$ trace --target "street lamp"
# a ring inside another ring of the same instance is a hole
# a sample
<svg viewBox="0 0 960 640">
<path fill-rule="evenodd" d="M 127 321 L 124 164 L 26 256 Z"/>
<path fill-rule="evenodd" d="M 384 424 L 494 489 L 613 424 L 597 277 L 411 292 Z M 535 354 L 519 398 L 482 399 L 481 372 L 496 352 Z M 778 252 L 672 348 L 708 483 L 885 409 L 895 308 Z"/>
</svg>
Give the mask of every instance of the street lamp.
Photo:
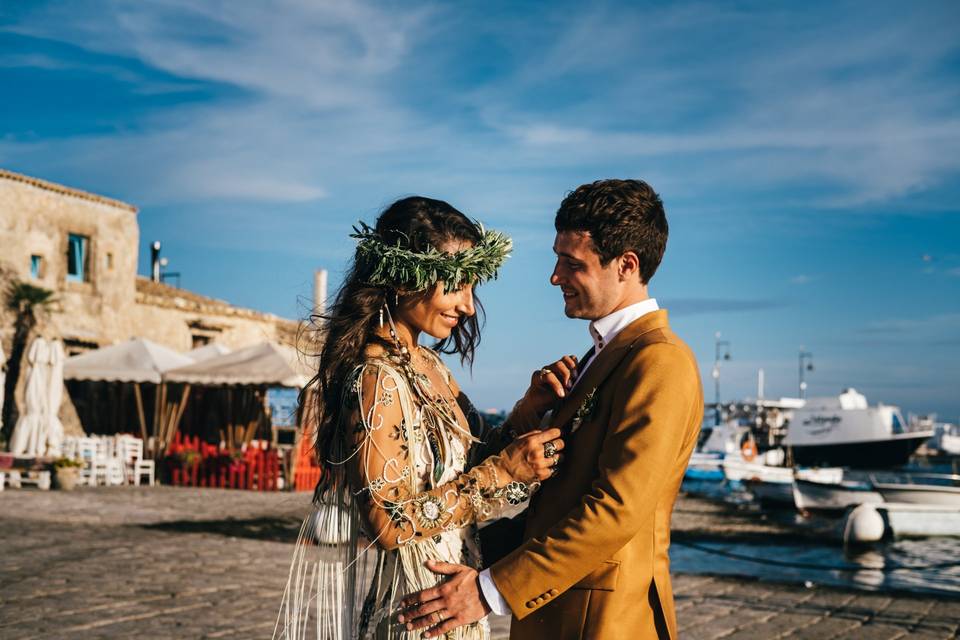
<svg viewBox="0 0 960 640">
<path fill-rule="evenodd" d="M 799 354 L 799 363 L 798 367 L 799 375 L 799 397 L 803 400 L 805 397 L 807 385 L 805 379 L 805 371 L 813 371 L 814 369 L 812 362 L 812 353 L 801 348 Z"/>
<path fill-rule="evenodd" d="M 721 360 L 725 360 L 729 361 L 731 359 L 730 346 L 730 342 L 726 340 L 720 340 L 721 334 L 719 331 L 715 333 L 715 362 L 712 374 L 715 384 L 715 393 L 716 425 L 721 424 L 721 411 L 720 404 L 721 400 L 720 393 L 720 370 Z"/>
</svg>

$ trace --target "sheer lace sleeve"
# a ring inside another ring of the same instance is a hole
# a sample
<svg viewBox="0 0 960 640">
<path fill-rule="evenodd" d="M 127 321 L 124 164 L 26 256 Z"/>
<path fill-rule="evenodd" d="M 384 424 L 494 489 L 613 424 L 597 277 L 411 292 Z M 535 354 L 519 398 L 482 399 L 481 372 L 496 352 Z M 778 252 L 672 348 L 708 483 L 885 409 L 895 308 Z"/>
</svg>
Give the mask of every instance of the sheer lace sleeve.
<svg viewBox="0 0 960 640">
<path fill-rule="evenodd" d="M 526 485 L 515 481 L 505 470 L 496 456 L 488 458 L 449 482 L 418 492 L 414 457 L 418 438 L 426 437 L 421 429 L 415 429 L 412 423 L 416 411 L 405 383 L 396 371 L 384 364 L 368 363 L 358 370 L 344 413 L 353 441 L 353 454 L 348 463 L 352 483 L 371 537 L 382 547 L 389 549 L 414 542 L 494 516 L 506 505 L 520 503 L 529 494 Z"/>
</svg>

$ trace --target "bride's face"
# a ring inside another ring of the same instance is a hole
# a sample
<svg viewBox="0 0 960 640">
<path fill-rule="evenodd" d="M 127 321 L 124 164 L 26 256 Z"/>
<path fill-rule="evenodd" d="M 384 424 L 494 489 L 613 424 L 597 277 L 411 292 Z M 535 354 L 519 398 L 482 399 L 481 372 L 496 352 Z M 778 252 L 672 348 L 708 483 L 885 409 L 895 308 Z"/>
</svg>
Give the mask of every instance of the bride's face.
<svg viewBox="0 0 960 640">
<path fill-rule="evenodd" d="M 444 283 L 439 281 L 434 288 L 421 294 L 401 298 L 397 313 L 397 320 L 407 325 L 414 334 L 424 332 L 439 340 L 445 339 L 462 320 L 475 314 L 472 284 L 465 284 L 460 289 L 444 294 Z M 443 252 L 454 253 L 472 247 L 474 243 L 464 240 L 452 240 L 438 247 Z"/>
</svg>

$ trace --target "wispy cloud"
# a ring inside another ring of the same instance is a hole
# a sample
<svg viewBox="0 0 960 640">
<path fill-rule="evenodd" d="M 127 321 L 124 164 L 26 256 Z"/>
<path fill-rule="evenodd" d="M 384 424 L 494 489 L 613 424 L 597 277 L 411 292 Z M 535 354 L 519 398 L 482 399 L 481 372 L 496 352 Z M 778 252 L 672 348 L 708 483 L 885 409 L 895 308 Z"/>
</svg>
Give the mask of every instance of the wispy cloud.
<svg viewBox="0 0 960 640">
<path fill-rule="evenodd" d="M 808 202 L 821 207 L 858 208 L 924 190 L 960 171 L 960 159 L 952 150 L 960 145 L 960 93 L 954 83 L 938 81 L 937 69 L 959 50 L 948 20 L 949 4 L 909 13 L 879 9 L 866 16 L 841 5 L 832 10 L 749 11 L 707 4 L 628 8 L 609 5 L 544 9 L 526 16 L 458 20 L 440 5 L 412 9 L 358 0 L 328 4 L 289 0 L 271 6 L 217 2 L 199 4 L 178 0 L 133 4 L 117 1 L 85 5 L 44 4 L 4 28 L 11 32 L 65 42 L 92 51 L 135 59 L 186 81 L 211 82 L 243 88 L 249 97 L 206 106 L 182 105 L 154 118 L 143 132 L 69 141 L 51 140 L 38 149 L 9 138 L 0 149 L 0 160 L 9 163 L 23 152 L 58 158 L 82 169 L 94 155 L 105 172 L 130 172 L 137 192 L 152 191 L 150 197 L 246 197 L 283 202 L 317 198 L 363 179 L 412 186 L 454 183 L 469 197 L 484 198 L 494 177 L 506 194 L 547 169 L 587 171 L 613 165 L 660 177 L 660 184 L 689 195 L 726 192 L 728 199 L 784 186 L 817 192 Z M 459 91 L 436 90 L 457 77 L 460 51 L 479 32 L 523 62 Z M 4 62 L 50 67 L 56 60 L 20 54 Z M 719 33 L 738 34 L 708 58 L 701 54 Z M 129 167 L 133 151 L 151 171 L 139 172 Z M 443 166 L 447 176 L 428 175 Z"/>
<path fill-rule="evenodd" d="M 935 345 L 960 345 L 960 313 L 944 313 L 924 317 L 902 318 L 895 318 L 873 321 L 859 330 L 860 334 L 870 340 L 881 341 L 920 343 Z"/>
</svg>

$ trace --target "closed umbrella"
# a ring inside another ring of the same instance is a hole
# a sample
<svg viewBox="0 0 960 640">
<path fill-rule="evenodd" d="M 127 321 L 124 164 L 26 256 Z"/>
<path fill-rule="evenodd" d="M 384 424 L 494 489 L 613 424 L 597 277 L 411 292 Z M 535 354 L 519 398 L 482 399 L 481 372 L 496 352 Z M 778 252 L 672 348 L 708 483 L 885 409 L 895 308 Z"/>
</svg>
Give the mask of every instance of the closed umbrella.
<svg viewBox="0 0 960 640">
<path fill-rule="evenodd" d="M 25 401 L 24 411 L 16 423 L 10 445 L 10 451 L 16 455 L 37 456 L 41 435 L 45 438 L 46 422 L 45 410 L 48 399 L 46 373 L 48 366 L 48 346 L 44 338 L 36 338 L 30 347 L 27 356 L 28 366 L 26 376 Z"/>
<path fill-rule="evenodd" d="M 64 384 L 63 376 L 65 355 L 63 342 L 58 340 L 50 343 L 49 356 L 47 417 L 47 429 L 46 442 L 39 442 L 39 446 L 46 449 L 46 455 L 55 456 L 61 456 L 64 437 L 64 427 L 58 415 L 63 396 Z"/>
<path fill-rule="evenodd" d="M 3 350 L 2 343 L 0 343 L 0 431 L 2 431 L 3 423 L 2 417 L 3 413 L 2 409 L 4 405 L 5 379 L 6 375 L 4 368 L 5 360 L 5 355 Z"/>
</svg>

